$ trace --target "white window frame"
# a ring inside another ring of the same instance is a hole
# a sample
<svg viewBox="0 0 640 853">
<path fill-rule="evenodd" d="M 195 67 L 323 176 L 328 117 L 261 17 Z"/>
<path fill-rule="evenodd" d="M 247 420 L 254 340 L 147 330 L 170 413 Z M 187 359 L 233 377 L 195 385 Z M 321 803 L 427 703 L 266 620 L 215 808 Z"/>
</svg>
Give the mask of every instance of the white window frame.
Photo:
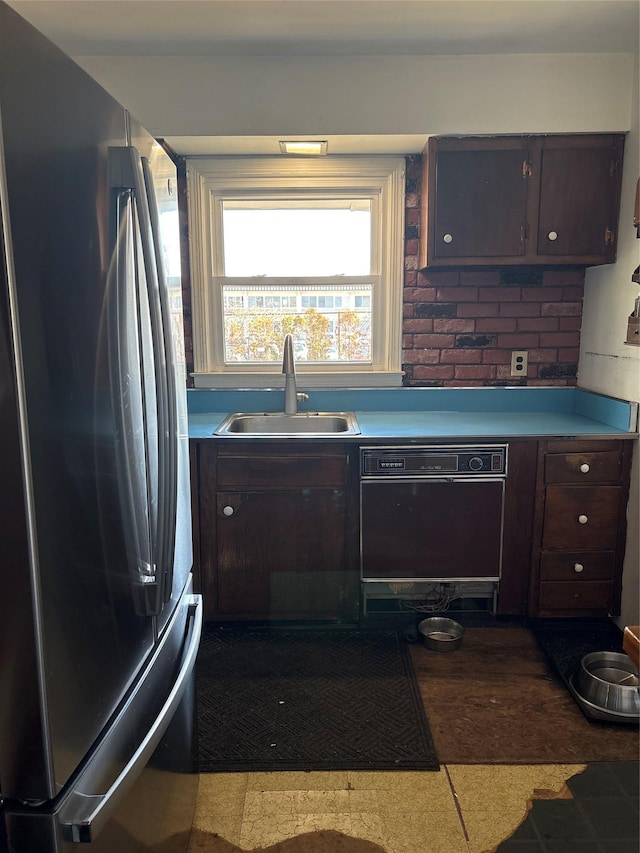
<svg viewBox="0 0 640 853">
<path fill-rule="evenodd" d="M 222 284 L 228 283 L 252 285 L 283 281 L 287 279 L 228 278 L 221 276 L 222 260 L 216 246 L 221 246 L 222 203 L 225 199 L 262 191 L 289 197 L 297 193 L 320 191 L 371 198 L 373 223 L 372 244 L 373 269 L 370 278 L 373 285 L 372 342 L 372 362 L 362 365 L 330 363 L 310 364 L 299 362 L 296 366 L 300 385 L 308 387 L 386 387 L 401 386 L 402 296 L 404 269 L 404 188 L 405 160 L 399 157 L 346 157 L 313 158 L 255 157 L 188 158 L 187 163 L 194 361 L 194 384 L 196 388 L 279 387 L 282 383 L 281 371 L 272 364 L 224 364 Z M 300 284 L 316 281 L 299 278 Z M 346 284 L 350 279 L 341 276 L 340 282 Z"/>
</svg>

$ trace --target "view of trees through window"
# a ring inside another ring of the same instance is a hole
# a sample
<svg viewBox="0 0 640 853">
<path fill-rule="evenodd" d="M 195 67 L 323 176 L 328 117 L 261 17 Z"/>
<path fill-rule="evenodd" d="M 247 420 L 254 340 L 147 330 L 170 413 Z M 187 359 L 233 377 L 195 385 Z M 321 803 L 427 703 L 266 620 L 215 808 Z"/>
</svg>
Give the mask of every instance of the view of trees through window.
<svg viewBox="0 0 640 853">
<path fill-rule="evenodd" d="M 281 359 L 284 334 L 292 333 L 296 360 L 304 362 L 368 362 L 371 358 L 371 286 L 363 285 L 341 288 L 256 288 L 227 285 L 223 287 L 225 355 L 225 362 L 276 362 Z"/>
</svg>

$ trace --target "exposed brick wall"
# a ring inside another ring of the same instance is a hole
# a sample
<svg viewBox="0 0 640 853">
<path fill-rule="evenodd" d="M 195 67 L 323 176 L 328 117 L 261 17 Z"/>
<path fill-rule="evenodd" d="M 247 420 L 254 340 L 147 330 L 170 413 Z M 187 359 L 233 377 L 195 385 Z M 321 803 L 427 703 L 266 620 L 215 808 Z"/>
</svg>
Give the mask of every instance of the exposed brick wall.
<svg viewBox="0 0 640 853">
<path fill-rule="evenodd" d="M 467 270 L 417 271 L 420 234 L 420 183 L 421 157 L 407 157 L 405 213 L 405 263 L 403 341 L 404 386 L 576 385 L 585 271 L 572 269 L 506 268 Z M 525 349 L 528 353 L 528 377 L 510 377 L 511 352 Z"/>
</svg>

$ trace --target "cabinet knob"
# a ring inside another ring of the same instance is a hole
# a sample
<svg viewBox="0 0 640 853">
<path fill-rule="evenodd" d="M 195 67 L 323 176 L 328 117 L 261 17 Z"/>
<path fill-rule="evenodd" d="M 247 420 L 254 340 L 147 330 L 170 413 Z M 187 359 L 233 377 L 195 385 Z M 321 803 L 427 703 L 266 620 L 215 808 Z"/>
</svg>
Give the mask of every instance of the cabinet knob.
<svg viewBox="0 0 640 853">
<path fill-rule="evenodd" d="M 587 524 L 588 520 L 587 516 L 583 514 L 579 515 L 578 520 L 580 524 Z"/>
<path fill-rule="evenodd" d="M 224 515 L 228 517 L 233 515 L 234 513 L 234 508 L 228 505 L 224 507 L 222 511 Z"/>
<path fill-rule="evenodd" d="M 589 464 L 585 463 L 583 463 L 580 467 L 580 471 L 583 473 L 588 473 L 590 469 L 590 468 Z"/>
<path fill-rule="evenodd" d="M 578 563 L 574 563 L 574 572 L 579 573 L 583 572 L 584 568 L 583 564 Z"/>
<path fill-rule="evenodd" d="M 453 240 L 453 236 L 448 233 L 443 236 L 443 241 L 448 244 L 452 242 Z"/>
<path fill-rule="evenodd" d="M 551 241 L 555 241 L 558 237 L 558 233 L 555 231 L 550 231 L 548 234 L 548 239 Z"/>
</svg>

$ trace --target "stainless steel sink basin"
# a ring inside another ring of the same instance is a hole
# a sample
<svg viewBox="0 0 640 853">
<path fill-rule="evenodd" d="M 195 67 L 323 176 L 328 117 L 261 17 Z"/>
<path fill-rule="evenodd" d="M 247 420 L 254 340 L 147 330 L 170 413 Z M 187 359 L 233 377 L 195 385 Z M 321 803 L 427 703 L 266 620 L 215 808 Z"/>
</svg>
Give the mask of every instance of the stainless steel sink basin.
<svg viewBox="0 0 640 853">
<path fill-rule="evenodd" d="M 281 413 L 236 413 L 228 415 L 215 432 L 215 435 L 225 436 L 230 435 L 249 437 L 290 437 L 300 435 L 308 437 L 320 437 L 358 435 L 360 431 L 355 414 L 350 412 L 328 413 L 299 413 L 292 415 Z"/>
</svg>

